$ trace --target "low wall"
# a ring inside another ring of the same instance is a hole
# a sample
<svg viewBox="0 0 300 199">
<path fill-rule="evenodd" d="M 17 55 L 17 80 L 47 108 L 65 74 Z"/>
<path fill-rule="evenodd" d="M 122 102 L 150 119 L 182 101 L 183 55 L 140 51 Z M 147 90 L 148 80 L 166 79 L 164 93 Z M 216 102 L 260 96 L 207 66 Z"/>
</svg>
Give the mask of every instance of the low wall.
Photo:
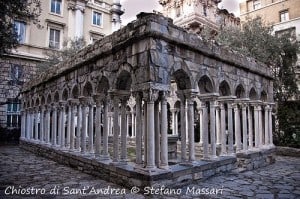
<svg viewBox="0 0 300 199">
<path fill-rule="evenodd" d="M 237 168 L 241 159 L 231 156 L 218 157 L 217 159 L 206 161 L 203 160 L 194 162 L 193 164 L 185 163 L 187 164 L 180 164 L 170 165 L 170 170 L 156 169 L 150 172 L 140 167 L 134 167 L 134 164 L 129 163 L 126 165 L 118 165 L 114 164 L 110 161 L 105 161 L 97 159 L 90 155 L 84 155 L 78 152 L 72 152 L 54 147 L 50 145 L 40 144 L 41 143 L 25 140 L 20 140 L 20 147 L 31 152 L 79 170 L 85 173 L 93 175 L 105 180 L 115 183 L 128 188 L 135 186 L 142 188 L 151 186 L 152 187 L 159 187 L 163 185 L 167 187 L 180 187 L 189 184 L 193 181 L 198 180 L 204 180 L 214 175 L 228 172 Z M 265 153 L 257 153 L 256 158 Z M 254 155 L 248 155 L 247 158 L 254 158 Z"/>
<path fill-rule="evenodd" d="M 258 151 L 252 150 L 254 151 L 248 151 L 244 153 L 238 153 L 236 154 L 237 160 L 237 166 L 239 171 L 242 171 L 251 170 L 266 166 L 275 162 L 275 151 L 276 151 L 275 147 L 271 147 L 273 148 L 265 149 L 261 149 Z"/>
<path fill-rule="evenodd" d="M 276 155 L 289 156 L 296 157 L 300 157 L 300 149 L 298 148 L 284 147 L 276 146 Z"/>
</svg>

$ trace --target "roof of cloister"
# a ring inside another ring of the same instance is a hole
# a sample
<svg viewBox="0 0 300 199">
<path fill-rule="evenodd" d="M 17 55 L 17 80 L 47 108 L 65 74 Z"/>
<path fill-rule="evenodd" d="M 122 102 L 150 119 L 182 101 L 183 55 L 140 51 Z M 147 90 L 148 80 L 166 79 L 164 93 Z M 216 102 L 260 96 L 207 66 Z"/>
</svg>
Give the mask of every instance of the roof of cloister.
<svg viewBox="0 0 300 199">
<path fill-rule="evenodd" d="M 259 75 L 269 79 L 273 79 L 270 68 L 263 64 L 257 61 L 253 58 L 247 57 L 228 48 L 223 47 L 211 42 L 202 39 L 195 34 L 189 33 L 184 29 L 174 25 L 172 19 L 152 13 L 140 13 L 137 17 L 137 19 L 121 29 L 86 47 L 81 50 L 75 55 L 64 61 L 50 68 L 46 71 L 40 74 L 38 74 L 30 81 L 25 84 L 22 91 L 25 92 L 44 83 L 51 81 L 72 71 L 84 65 L 95 62 L 102 57 L 104 57 L 113 53 L 140 40 L 147 38 L 157 38 L 189 50 L 195 51 L 206 56 L 225 63 Z"/>
</svg>

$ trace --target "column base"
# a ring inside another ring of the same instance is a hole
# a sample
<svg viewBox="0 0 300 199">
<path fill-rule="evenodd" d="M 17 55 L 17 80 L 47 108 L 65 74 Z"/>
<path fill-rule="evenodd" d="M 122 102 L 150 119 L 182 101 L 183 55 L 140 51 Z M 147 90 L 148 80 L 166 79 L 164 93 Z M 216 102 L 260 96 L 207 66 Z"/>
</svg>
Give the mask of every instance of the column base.
<svg viewBox="0 0 300 199">
<path fill-rule="evenodd" d="M 162 169 L 166 170 L 170 170 L 172 169 L 168 166 L 170 165 L 160 165 L 159 168 Z"/>
</svg>

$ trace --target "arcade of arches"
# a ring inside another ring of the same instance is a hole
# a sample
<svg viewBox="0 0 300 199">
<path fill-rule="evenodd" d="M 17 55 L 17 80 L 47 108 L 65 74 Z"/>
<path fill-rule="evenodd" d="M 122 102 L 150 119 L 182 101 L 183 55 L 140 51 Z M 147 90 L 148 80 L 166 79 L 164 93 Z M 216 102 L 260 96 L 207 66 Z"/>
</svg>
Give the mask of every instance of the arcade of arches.
<svg viewBox="0 0 300 199">
<path fill-rule="evenodd" d="M 168 138 L 178 138 L 178 154 L 175 163 L 197 164 L 199 160 L 215 160 L 224 156 L 234 156 L 238 153 L 245 153 L 273 147 L 272 138 L 272 92 L 273 86 L 271 73 L 265 65 L 231 51 L 201 40 L 197 35 L 190 34 L 172 24 L 170 19 L 155 14 L 140 14 L 137 20 L 109 36 L 82 50 L 75 56 L 54 67 L 25 86 L 22 93 L 23 99 L 21 141 L 31 142 L 80 155 L 92 155 L 98 161 L 105 161 L 112 165 L 128 165 L 145 171 L 172 170 Z M 134 141 L 134 158 L 128 158 L 129 140 Z"/>
</svg>

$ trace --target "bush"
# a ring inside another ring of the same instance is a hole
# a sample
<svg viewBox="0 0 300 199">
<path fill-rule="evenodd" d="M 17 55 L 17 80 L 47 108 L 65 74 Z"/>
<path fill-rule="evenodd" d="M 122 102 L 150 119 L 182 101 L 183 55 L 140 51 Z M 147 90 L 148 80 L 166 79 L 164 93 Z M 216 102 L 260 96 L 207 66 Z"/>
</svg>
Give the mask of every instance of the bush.
<svg viewBox="0 0 300 199">
<path fill-rule="evenodd" d="M 18 143 L 20 136 L 20 128 L 16 129 L 8 129 L 6 128 L 0 127 L 0 142 L 3 143 Z"/>
<path fill-rule="evenodd" d="M 291 147 L 300 148 L 300 101 L 286 101 L 288 102 L 283 102 L 278 104 L 277 120 L 274 135 L 274 144 L 280 146 L 286 146 Z"/>
</svg>

